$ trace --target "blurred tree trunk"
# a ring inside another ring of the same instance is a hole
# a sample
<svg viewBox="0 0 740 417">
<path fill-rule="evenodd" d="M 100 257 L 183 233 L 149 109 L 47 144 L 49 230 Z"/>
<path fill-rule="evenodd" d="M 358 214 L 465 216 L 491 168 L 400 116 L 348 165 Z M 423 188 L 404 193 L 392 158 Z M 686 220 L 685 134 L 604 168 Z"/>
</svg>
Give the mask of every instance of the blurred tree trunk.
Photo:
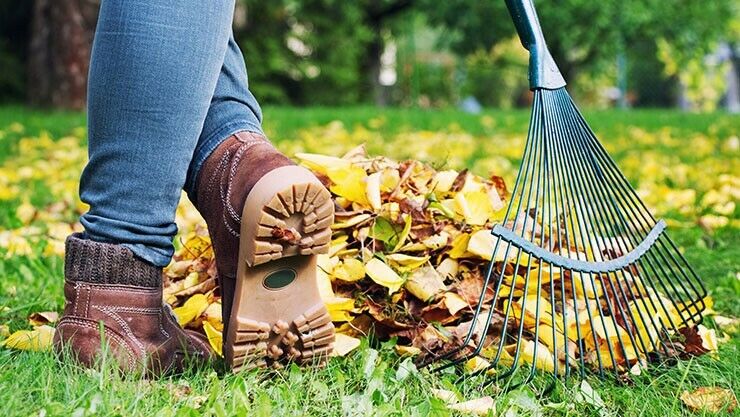
<svg viewBox="0 0 740 417">
<path fill-rule="evenodd" d="M 380 83 L 381 58 L 385 45 L 382 35 L 382 30 L 390 19 L 411 8 L 414 4 L 414 0 L 395 0 L 397 1 L 380 2 L 372 1 L 368 3 L 365 12 L 365 21 L 371 31 L 373 37 L 367 46 L 367 50 L 365 58 L 361 64 L 362 71 L 368 78 L 367 82 L 368 86 L 366 95 L 370 95 L 377 106 L 385 106 L 388 101 L 387 92 Z"/>
<path fill-rule="evenodd" d="M 86 102 L 86 88 L 90 55 L 97 17 L 99 0 L 35 0 L 32 24 L 32 33 L 29 47 L 28 70 L 28 100 L 30 104 L 38 106 L 71 109 L 84 109 Z"/>
</svg>

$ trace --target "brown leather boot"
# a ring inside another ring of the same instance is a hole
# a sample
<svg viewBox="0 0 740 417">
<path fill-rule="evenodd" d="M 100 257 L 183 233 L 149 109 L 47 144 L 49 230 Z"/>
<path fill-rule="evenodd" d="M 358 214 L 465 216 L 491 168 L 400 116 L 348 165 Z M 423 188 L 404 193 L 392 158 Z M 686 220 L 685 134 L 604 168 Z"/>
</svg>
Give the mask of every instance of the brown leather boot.
<svg viewBox="0 0 740 417">
<path fill-rule="evenodd" d="M 263 135 L 240 131 L 220 144 L 204 163 L 199 173 L 195 205 L 206 220 L 213 243 L 222 292 L 224 328 L 224 356 L 228 365 L 235 370 L 245 367 L 273 365 L 278 366 L 287 359 L 308 362 L 325 357 L 333 350 L 334 328 L 318 292 L 316 280 L 316 254 L 328 251 L 334 207 L 329 193 L 310 171 L 297 166 L 273 147 Z"/>
<path fill-rule="evenodd" d="M 170 307 L 162 304 L 161 269 L 135 257 L 129 249 L 116 245 L 83 239 L 78 233 L 67 238 L 65 261 L 65 307 L 54 337 L 54 349 L 60 355 L 68 349 L 77 361 L 87 367 L 94 366 L 102 350 L 107 350 L 117 361 L 121 369 L 128 371 L 142 371 L 152 375 L 184 370 L 187 366 L 203 363 L 213 356 L 207 340 L 198 333 L 181 329 Z"/>
</svg>

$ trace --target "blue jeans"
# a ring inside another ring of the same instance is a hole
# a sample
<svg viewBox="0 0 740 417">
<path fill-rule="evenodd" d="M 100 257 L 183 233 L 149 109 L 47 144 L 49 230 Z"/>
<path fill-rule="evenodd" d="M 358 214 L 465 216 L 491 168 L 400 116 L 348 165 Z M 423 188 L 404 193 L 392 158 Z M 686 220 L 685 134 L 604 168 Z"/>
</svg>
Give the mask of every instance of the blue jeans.
<svg viewBox="0 0 740 417">
<path fill-rule="evenodd" d="M 91 207 L 81 218 L 87 238 L 98 241 L 123 244 L 141 258 L 159 266 L 168 265 L 174 250 L 172 242 L 176 233 L 175 212 L 183 189 L 194 199 L 197 176 L 202 163 L 221 142 L 237 131 L 261 132 L 261 109 L 249 90 L 245 62 L 232 34 L 234 0 L 102 0 L 94 41 L 88 83 L 88 115 L 89 161 L 82 174 L 80 185 L 80 198 Z"/>
</svg>

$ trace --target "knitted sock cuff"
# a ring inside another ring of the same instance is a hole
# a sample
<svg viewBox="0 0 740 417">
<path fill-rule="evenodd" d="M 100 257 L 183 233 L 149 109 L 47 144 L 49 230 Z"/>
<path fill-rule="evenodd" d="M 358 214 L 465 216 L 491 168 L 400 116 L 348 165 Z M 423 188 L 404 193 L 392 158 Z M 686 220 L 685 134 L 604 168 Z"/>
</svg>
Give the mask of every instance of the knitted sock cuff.
<svg viewBox="0 0 740 417">
<path fill-rule="evenodd" d="M 70 281 L 80 281 L 103 284 L 114 284 L 156 288 L 162 286 L 162 269 L 136 257 L 132 251 L 120 245 L 100 242 L 86 239 L 79 233 L 75 233 L 66 238 L 65 265 L 65 278 Z"/>
</svg>

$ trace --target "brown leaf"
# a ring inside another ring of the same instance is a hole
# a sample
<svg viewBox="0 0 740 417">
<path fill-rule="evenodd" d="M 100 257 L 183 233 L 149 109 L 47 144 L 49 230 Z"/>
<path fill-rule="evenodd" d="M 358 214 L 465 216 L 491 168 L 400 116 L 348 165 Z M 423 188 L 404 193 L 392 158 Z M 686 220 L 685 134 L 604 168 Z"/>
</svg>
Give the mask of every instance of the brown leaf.
<svg viewBox="0 0 740 417">
<path fill-rule="evenodd" d="M 59 312 L 36 312 L 31 314 L 28 318 L 30 325 L 34 327 L 51 324 L 55 323 L 59 318 Z"/>
<path fill-rule="evenodd" d="M 468 169 L 463 169 L 454 180 L 450 189 L 451 192 L 459 192 L 463 187 L 465 183 L 468 173 Z"/>
<path fill-rule="evenodd" d="M 692 327 L 686 327 L 678 329 L 680 333 L 684 338 L 684 345 L 683 354 L 690 356 L 699 356 L 704 354 L 708 352 L 708 350 L 704 348 L 702 339 L 698 332 L 698 330 L 696 326 Z"/>
</svg>

